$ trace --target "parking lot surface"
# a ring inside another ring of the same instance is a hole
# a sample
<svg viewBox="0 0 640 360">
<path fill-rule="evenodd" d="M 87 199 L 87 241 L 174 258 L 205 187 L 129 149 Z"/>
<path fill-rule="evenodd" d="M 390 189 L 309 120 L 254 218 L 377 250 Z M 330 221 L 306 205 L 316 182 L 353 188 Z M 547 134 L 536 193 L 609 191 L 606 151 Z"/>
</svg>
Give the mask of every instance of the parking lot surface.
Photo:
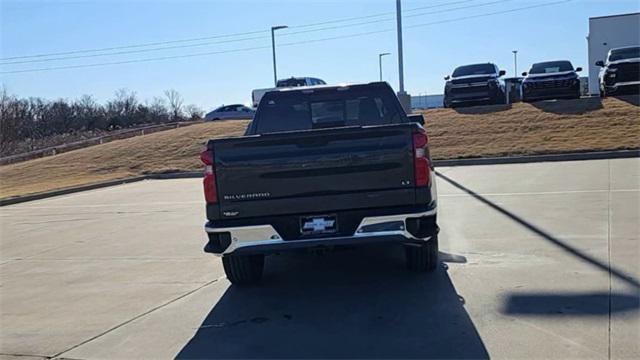
<svg viewBox="0 0 640 360">
<path fill-rule="evenodd" d="M 434 274 L 416 274 L 405 271 L 401 248 L 385 245 L 363 248 L 350 248 L 322 254 L 278 255 L 267 257 L 265 277 L 260 287 L 232 287 L 224 276 L 220 260 L 202 252 L 204 207 L 200 179 L 146 181 L 0 208 L 1 223 L 0 352 L 7 358 L 19 356 L 74 358 L 242 358 L 261 357 L 404 358 L 640 358 L 640 159 L 438 168 L 439 209 L 441 264 Z"/>
</svg>

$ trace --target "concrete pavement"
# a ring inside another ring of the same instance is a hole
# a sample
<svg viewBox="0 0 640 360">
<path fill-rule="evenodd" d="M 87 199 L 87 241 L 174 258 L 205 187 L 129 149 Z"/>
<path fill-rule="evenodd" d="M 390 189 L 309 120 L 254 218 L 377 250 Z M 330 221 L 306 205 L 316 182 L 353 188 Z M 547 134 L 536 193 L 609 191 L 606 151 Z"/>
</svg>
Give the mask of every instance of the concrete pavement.
<svg viewBox="0 0 640 360">
<path fill-rule="evenodd" d="M 435 274 L 419 275 L 405 272 L 401 249 L 387 246 L 347 249 L 323 255 L 280 255 L 267 258 L 264 283 L 259 287 L 237 288 L 226 281 L 219 259 L 202 253 L 205 238 L 202 228 L 204 211 L 200 179 L 146 181 L 0 208 L 0 272 L 0 352 L 6 357 L 28 355 L 36 357 L 91 358 L 367 357 L 456 358 L 640 358 L 640 158 L 590 161 L 439 168 L 441 266 Z"/>
</svg>

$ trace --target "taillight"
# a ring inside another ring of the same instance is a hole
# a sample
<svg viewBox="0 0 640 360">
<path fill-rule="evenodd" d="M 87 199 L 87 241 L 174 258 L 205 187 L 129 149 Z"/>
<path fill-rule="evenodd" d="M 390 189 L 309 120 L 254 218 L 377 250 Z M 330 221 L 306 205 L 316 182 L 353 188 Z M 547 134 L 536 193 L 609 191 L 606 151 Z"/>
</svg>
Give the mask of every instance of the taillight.
<svg viewBox="0 0 640 360">
<path fill-rule="evenodd" d="M 215 170 L 214 155 L 212 150 L 205 149 L 205 150 L 201 152 L 200 157 L 201 160 L 205 166 L 204 169 L 204 175 L 203 182 L 205 198 L 208 203 L 218 203 L 217 191 L 217 187 L 215 174 Z"/>
<path fill-rule="evenodd" d="M 413 133 L 414 157 L 414 164 L 415 182 L 416 186 L 426 186 L 429 184 L 430 174 L 430 169 L 428 147 L 428 140 L 427 135 L 423 132 Z"/>
</svg>

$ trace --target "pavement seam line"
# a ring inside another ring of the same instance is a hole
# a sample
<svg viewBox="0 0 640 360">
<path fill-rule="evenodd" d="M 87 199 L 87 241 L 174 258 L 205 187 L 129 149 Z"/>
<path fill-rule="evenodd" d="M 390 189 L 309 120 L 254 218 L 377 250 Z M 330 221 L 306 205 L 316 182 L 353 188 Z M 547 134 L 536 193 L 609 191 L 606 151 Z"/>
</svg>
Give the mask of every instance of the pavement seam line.
<svg viewBox="0 0 640 360">
<path fill-rule="evenodd" d="M 24 357 L 40 357 L 44 359 L 49 359 L 50 357 L 42 355 L 27 354 L 9 353 L 0 353 L 0 355 L 5 356 Z"/>
<path fill-rule="evenodd" d="M 54 355 L 48 358 L 59 358 L 61 355 L 77 348 L 101 337 L 130 323 L 131 323 L 164 307 L 184 298 L 200 290 L 225 278 L 226 277 L 222 276 L 206 283 L 179 296 L 173 299 L 152 308 L 132 318 L 110 328 L 92 337 L 77 344 Z"/>
</svg>

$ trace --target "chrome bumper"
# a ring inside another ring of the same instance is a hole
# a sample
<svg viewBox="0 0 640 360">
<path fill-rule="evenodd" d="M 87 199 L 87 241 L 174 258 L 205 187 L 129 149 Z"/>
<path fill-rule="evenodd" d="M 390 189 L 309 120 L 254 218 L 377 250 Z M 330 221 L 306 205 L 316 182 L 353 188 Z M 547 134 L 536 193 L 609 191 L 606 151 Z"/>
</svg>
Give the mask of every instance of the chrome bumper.
<svg viewBox="0 0 640 360">
<path fill-rule="evenodd" d="M 405 219 L 432 216 L 436 215 L 436 208 L 425 212 L 373 217 L 367 217 L 363 219 L 353 235 L 345 237 L 333 237 L 307 238 L 300 240 L 284 240 L 271 225 L 260 225 L 241 227 L 216 228 L 205 225 L 205 230 L 208 234 L 223 233 L 231 233 L 231 244 L 221 253 L 215 254 L 220 256 L 238 252 L 260 252 L 260 249 L 272 249 L 281 250 L 329 245 L 350 244 L 363 244 L 372 242 L 395 241 L 410 243 L 417 243 L 429 241 L 430 237 L 422 239 L 414 237 L 407 230 Z"/>
<path fill-rule="evenodd" d="M 640 85 L 640 81 L 629 81 L 625 82 L 618 82 L 614 84 L 606 86 L 614 89 L 618 87 L 631 86 L 636 86 Z"/>
</svg>

